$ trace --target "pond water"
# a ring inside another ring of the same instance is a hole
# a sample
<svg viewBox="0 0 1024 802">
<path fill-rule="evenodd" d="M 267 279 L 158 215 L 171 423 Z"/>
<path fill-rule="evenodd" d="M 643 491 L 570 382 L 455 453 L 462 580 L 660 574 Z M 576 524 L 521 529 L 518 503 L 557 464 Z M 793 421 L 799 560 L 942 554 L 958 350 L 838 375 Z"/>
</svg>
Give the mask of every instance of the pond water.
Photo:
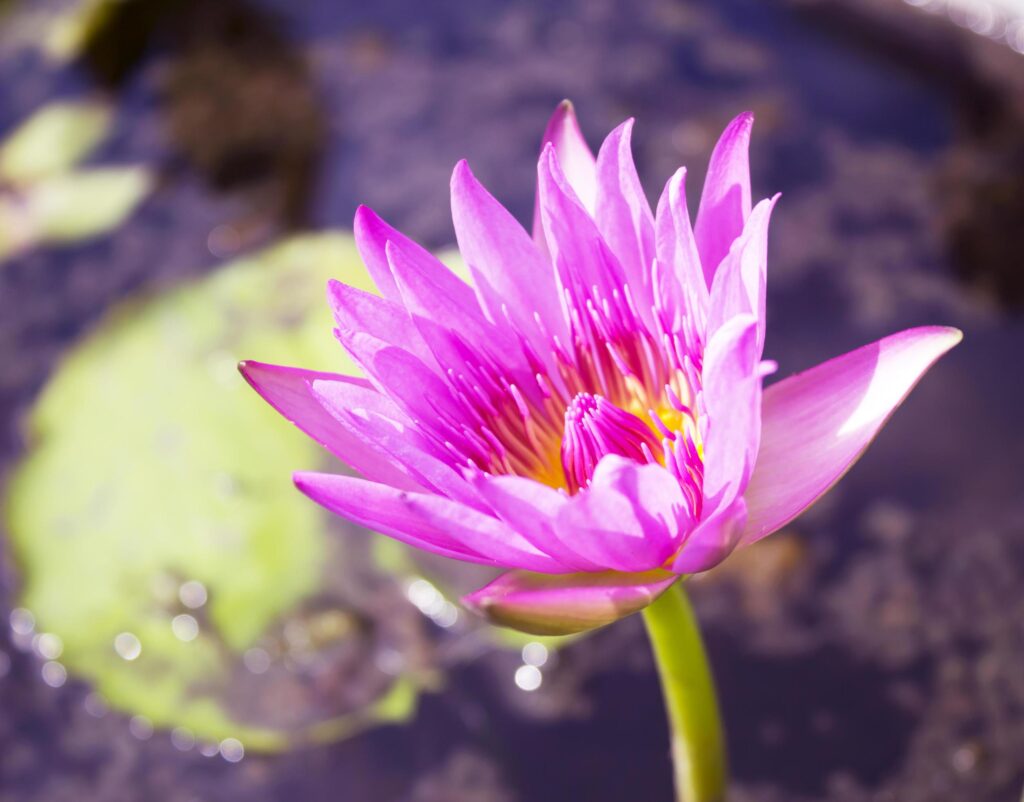
<svg viewBox="0 0 1024 802">
<path fill-rule="evenodd" d="M 0 262 L 0 461 L 8 481 L 33 451 L 25 419 L 65 357 L 96 330 L 102 339 L 60 396 L 66 410 L 104 385 L 108 340 L 159 348 L 156 330 L 109 321 L 111 308 L 177 315 L 193 302 L 181 285 L 229 310 L 276 257 L 234 274 L 217 267 L 311 229 L 346 229 L 361 202 L 433 249 L 453 242 L 447 194 L 451 167 L 462 157 L 522 221 L 531 217 L 539 132 L 557 101 L 571 97 L 591 145 L 627 116 L 637 117 L 634 144 L 639 171 L 651 196 L 679 164 L 689 165 L 693 194 L 721 126 L 744 108 L 757 113 L 751 157 L 755 197 L 784 193 L 774 215 L 769 267 L 767 353 L 786 375 L 905 327 L 933 323 L 963 328 L 966 339 L 928 375 L 853 471 L 812 512 L 693 584 L 724 706 L 736 798 L 739 802 L 1012 800 L 1024 785 L 1024 387 L 1019 359 L 1024 350 L 1024 56 L 919 10 L 868 0 L 842 3 L 609 1 L 377 3 L 125 0 L 78 18 L 70 2 L 7 3 L 0 33 L 0 131 L 10 131 L 45 103 L 98 98 L 113 110 L 108 132 L 89 157 L 89 164 L 145 166 L 148 191 L 124 222 L 87 242 L 40 243 Z M 24 529 L 8 518 L 0 584 L 0 611 L 17 626 L 0 628 L 0 802 L 63 800 L 524 802 L 671 799 L 666 727 L 641 625 L 635 618 L 549 651 L 536 691 L 516 685 L 516 671 L 538 655 L 467 624 L 440 626 L 405 601 L 408 577 L 424 575 L 453 590 L 475 579 L 369 549 L 366 537 L 335 522 L 331 538 L 307 538 L 290 574 L 273 547 L 251 565 L 275 577 L 274 593 L 240 596 L 240 620 L 264 594 L 292 607 L 254 640 L 185 606 L 173 611 L 222 636 L 209 665 L 245 651 L 245 666 L 216 692 L 229 720 L 284 733 L 292 748 L 249 742 L 240 761 L 231 743 L 209 758 L 181 729 L 173 739 L 146 694 L 149 675 L 106 675 L 106 662 L 76 662 L 69 633 L 66 682 L 18 615 L 57 564 L 74 578 L 57 531 Z M 224 325 L 240 339 L 202 341 L 203 354 L 261 358 L 232 348 L 272 348 L 259 326 L 275 324 L 307 348 L 306 310 L 319 304 L 321 272 L 352 270 L 345 243 L 284 257 L 292 271 L 317 258 L 316 282 L 283 283 L 288 299 Z M 379 699 L 394 672 L 377 658 L 398 643 L 416 702 L 386 722 L 308 740 L 310 728 Z M 295 622 L 327 639 L 312 675 L 297 660 L 252 681 L 266 655 Z M 120 452 L 103 438 L 78 451 L 76 479 L 162 454 Z M 38 502 L 58 518 L 75 494 L 58 484 Z M 140 689 L 105 713 L 97 694 L 104 684 Z M 173 555 L 158 566 L 179 583 L 202 564 Z M 290 470 L 312 466 L 281 462 L 262 472 L 288 491 Z M 132 540 L 120 540 L 109 562 L 141 564 Z M 41 602 L 55 621 L 85 590 Z M 259 463 L 309 454 L 283 448 L 250 456 Z M 162 512 L 163 498 L 145 502 L 159 517 L 195 503 L 186 496 Z M 55 545 L 40 557 L 27 545 L 38 536 Z M 287 516 L 269 536 L 292 539 Z M 54 18 L 80 36 L 54 37 Z M 205 403 L 200 389 L 176 406 Z M 105 417 L 92 399 L 80 413 Z M 234 581 L 228 566 L 209 583 Z"/>
</svg>

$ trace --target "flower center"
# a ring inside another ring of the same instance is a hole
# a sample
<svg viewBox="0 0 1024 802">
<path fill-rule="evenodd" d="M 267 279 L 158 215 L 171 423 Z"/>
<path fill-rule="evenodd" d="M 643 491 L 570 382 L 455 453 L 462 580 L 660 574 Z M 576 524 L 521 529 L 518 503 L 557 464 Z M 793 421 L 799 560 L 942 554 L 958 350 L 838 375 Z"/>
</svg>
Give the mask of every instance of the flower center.
<svg viewBox="0 0 1024 802">
<path fill-rule="evenodd" d="M 656 462 L 663 449 L 659 437 L 642 419 L 616 406 L 602 396 L 581 392 L 576 395 L 566 410 L 561 448 L 561 460 L 569 492 L 574 493 L 587 486 L 600 459 L 607 454 L 615 454 L 641 462 Z"/>
</svg>

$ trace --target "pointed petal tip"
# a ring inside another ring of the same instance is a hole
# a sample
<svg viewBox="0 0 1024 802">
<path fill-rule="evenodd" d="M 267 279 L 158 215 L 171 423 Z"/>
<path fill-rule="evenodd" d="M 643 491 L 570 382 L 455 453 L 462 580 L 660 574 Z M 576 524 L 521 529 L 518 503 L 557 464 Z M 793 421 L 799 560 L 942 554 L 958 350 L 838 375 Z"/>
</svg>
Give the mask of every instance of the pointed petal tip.
<svg viewBox="0 0 1024 802">
<path fill-rule="evenodd" d="M 520 571 L 511 571 L 502 575 L 486 586 L 462 599 L 464 606 L 495 624 L 535 635 L 569 635 L 606 625 L 639 611 L 650 604 L 680 577 L 672 573 L 660 570 L 637 574 L 609 572 L 551 575 Z"/>
<path fill-rule="evenodd" d="M 930 354 L 930 360 L 925 367 L 925 369 L 961 342 L 964 336 L 963 331 L 953 326 L 931 325 L 911 328 L 891 335 L 877 342 L 906 343 L 922 347 Z"/>
<path fill-rule="evenodd" d="M 558 124 L 567 119 L 572 121 L 576 121 L 576 115 L 574 103 L 570 99 L 566 98 L 557 104 L 552 114 L 548 124 L 548 131 L 550 131 Z"/>
<path fill-rule="evenodd" d="M 354 214 L 354 227 L 365 225 L 379 219 L 379 216 L 368 206 L 364 204 L 360 204 L 357 208 Z"/>
<path fill-rule="evenodd" d="M 270 364 L 252 360 L 242 360 L 237 363 L 237 368 L 246 381 L 261 395 L 266 396 L 266 393 L 262 385 L 261 379 L 270 374 L 277 372 L 287 372 L 289 369 L 283 366 Z"/>
<path fill-rule="evenodd" d="M 313 501 L 330 509 L 330 497 L 323 487 L 325 477 L 332 477 L 343 480 L 350 478 L 342 475 L 334 475 L 313 471 L 294 471 L 292 475 L 292 483 L 301 493 Z"/>
<path fill-rule="evenodd" d="M 238 371 L 248 384 L 262 396 L 265 394 L 259 383 L 260 374 L 267 370 L 276 367 L 252 360 L 242 360 L 237 363 Z"/>
<path fill-rule="evenodd" d="M 454 167 L 453 170 L 451 181 L 453 188 L 457 182 L 461 182 L 468 178 L 471 179 L 475 177 L 469 165 L 467 160 L 463 158 L 458 161 Z"/>
<path fill-rule="evenodd" d="M 242 360 L 237 363 L 237 369 L 239 373 L 249 386 L 262 395 L 253 374 L 255 373 L 259 364 L 250 360 Z"/>
<path fill-rule="evenodd" d="M 963 331 L 955 327 L 945 326 L 937 326 L 933 327 L 924 327 L 935 329 L 936 333 L 943 336 L 949 343 L 948 347 L 951 349 L 957 345 L 962 341 L 964 336 Z"/>
<path fill-rule="evenodd" d="M 569 99 L 565 99 L 556 106 L 549 119 L 543 134 L 542 142 L 546 143 L 551 142 L 558 138 L 561 132 L 568 131 L 578 134 L 580 129 L 574 105 Z"/>
<path fill-rule="evenodd" d="M 726 130 L 731 130 L 737 132 L 741 132 L 745 134 L 749 134 L 755 121 L 754 111 L 748 110 L 737 115 L 728 125 Z"/>
<path fill-rule="evenodd" d="M 300 486 L 300 482 L 306 486 L 316 477 L 322 474 L 314 471 L 294 471 L 292 474 L 292 479 L 296 486 Z"/>
<path fill-rule="evenodd" d="M 542 163 L 544 146 L 549 145 L 553 146 L 565 180 L 588 210 L 592 210 L 596 202 L 597 192 L 597 182 L 595 158 L 584 137 L 572 105 L 563 102 L 556 109 L 549 121 L 542 137 Z M 535 212 L 535 235 L 540 231 L 540 216 Z"/>
</svg>

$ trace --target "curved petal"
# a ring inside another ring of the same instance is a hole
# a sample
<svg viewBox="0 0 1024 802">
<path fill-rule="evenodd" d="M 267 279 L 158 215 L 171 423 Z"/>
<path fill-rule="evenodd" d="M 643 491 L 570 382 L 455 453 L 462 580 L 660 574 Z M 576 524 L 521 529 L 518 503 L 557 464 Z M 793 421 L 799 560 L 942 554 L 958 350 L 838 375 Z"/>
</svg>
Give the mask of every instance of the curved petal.
<svg viewBox="0 0 1024 802">
<path fill-rule="evenodd" d="M 339 475 L 310 472 L 297 472 L 292 477 L 297 488 L 311 499 L 333 513 L 407 544 L 445 557 L 494 566 L 495 561 L 457 543 L 445 533 L 420 521 L 403 505 L 394 503 L 401 491 L 386 485 Z"/>
<path fill-rule="evenodd" d="M 504 574 L 485 587 L 463 598 L 463 603 L 495 624 L 538 635 L 566 635 L 602 626 L 639 611 L 653 602 L 678 579 L 677 575 L 661 570 L 628 574 L 613 572 L 570 574 L 555 576 L 516 571 Z"/>
<path fill-rule="evenodd" d="M 927 369 L 962 339 L 962 332 L 948 327 L 921 327 L 894 334 L 770 386 L 764 393 L 761 442 L 756 467 L 745 494 L 749 517 L 742 542 L 752 543 L 785 525 L 818 499 L 852 466 Z"/>
<path fill-rule="evenodd" d="M 328 301 L 340 329 L 365 332 L 382 341 L 397 345 L 411 352 L 425 364 L 432 368 L 437 367 L 434 358 L 405 308 L 399 304 L 332 279 L 328 284 Z"/>
<path fill-rule="evenodd" d="M 746 520 L 746 506 L 743 498 L 739 498 L 698 525 L 687 538 L 680 552 L 672 564 L 672 571 L 681 574 L 691 574 L 708 570 L 717 565 L 728 556 L 740 542 Z"/>
<path fill-rule="evenodd" d="M 467 414 L 461 400 L 455 397 L 446 381 L 408 351 L 380 340 L 367 333 L 336 329 L 335 334 L 345 349 L 360 366 L 377 389 L 393 401 L 408 417 L 427 430 L 440 433 L 442 443 L 446 438 L 464 453 L 471 448 L 470 442 L 460 431 L 459 426 Z"/>
<path fill-rule="evenodd" d="M 708 287 L 712 286 L 713 278 L 718 266 L 727 254 L 732 243 L 740 234 L 751 209 L 751 196 L 748 149 L 754 114 L 746 112 L 734 119 L 725 129 L 713 151 L 703 189 L 694 229 L 696 242 Z"/>
<path fill-rule="evenodd" d="M 497 519 L 453 500 L 430 494 L 407 492 L 378 483 L 341 475 L 299 472 L 294 475 L 295 484 L 306 495 L 332 512 L 422 549 L 458 559 L 509 568 L 554 573 L 567 573 L 569 569 L 536 549 L 508 527 Z"/>
<path fill-rule="evenodd" d="M 563 100 L 552 115 L 542 138 L 541 147 L 542 154 L 548 144 L 552 144 L 562 169 L 571 187 L 587 209 L 592 213 L 595 207 L 597 191 L 597 176 L 595 159 L 581 132 L 572 103 L 568 100 Z M 538 190 L 533 227 L 533 236 L 543 252 L 547 253 L 540 212 L 539 194 Z"/>
<path fill-rule="evenodd" d="M 685 190 L 686 168 L 679 168 L 666 184 L 658 201 L 655 222 L 655 245 L 658 262 L 669 269 L 661 271 L 663 277 L 658 285 L 658 296 L 670 317 L 675 319 L 675 327 L 685 317 L 690 319 L 698 332 L 703 333 L 707 312 L 709 293 L 696 246 L 688 209 Z"/>
<path fill-rule="evenodd" d="M 766 300 L 768 230 L 771 214 L 779 196 L 759 202 L 748 217 L 742 233 L 733 243 L 714 277 L 710 293 L 707 329 L 709 338 L 726 322 L 737 315 L 746 314 L 753 315 L 757 321 L 757 347 L 758 357 L 763 352 L 766 324 L 765 304 Z"/>
<path fill-rule="evenodd" d="M 355 244 L 374 282 L 385 299 L 400 304 L 402 300 L 386 255 L 386 246 L 389 241 L 410 254 L 410 258 L 428 261 L 434 260 L 433 256 L 421 246 L 391 226 L 368 207 L 360 206 L 356 212 L 353 225 Z"/>
<path fill-rule="evenodd" d="M 703 394 L 707 421 L 704 439 L 704 470 L 702 519 L 707 520 L 728 505 L 743 492 L 753 471 L 760 441 L 761 395 L 762 380 L 757 349 L 757 322 L 752 315 L 740 315 L 729 321 L 711 336 L 705 355 Z"/>
<path fill-rule="evenodd" d="M 556 284 L 553 266 L 511 214 L 478 182 L 464 160 L 456 166 L 451 183 L 451 198 L 453 221 L 460 252 L 468 265 L 481 304 L 493 322 L 504 326 L 507 317 L 525 335 L 540 359 L 550 358 L 550 337 L 555 336 L 567 343 L 568 328 Z"/>
<path fill-rule="evenodd" d="M 475 343 L 477 347 L 503 359 L 505 364 L 511 367 L 521 366 L 526 361 L 513 335 L 507 327 L 497 327 L 485 318 L 473 289 L 432 256 L 430 262 L 411 258 L 409 253 L 389 242 L 386 247 L 386 253 L 404 305 L 415 323 L 417 319 L 432 321 L 443 327 L 459 334 L 466 342 Z"/>
<path fill-rule="evenodd" d="M 545 233 L 560 284 L 571 307 L 578 310 L 586 309 L 588 300 L 596 304 L 602 299 L 611 299 L 618 296 L 625 283 L 625 278 L 618 260 L 605 242 L 592 218 L 575 195 L 564 174 L 553 151 L 549 147 L 542 155 L 538 165 L 540 207 Z"/>
<path fill-rule="evenodd" d="M 411 316 L 418 316 L 437 321 L 455 330 L 466 333 L 474 333 L 487 324 L 473 289 L 441 262 L 431 255 L 428 260 L 417 258 L 407 250 L 389 241 L 385 247 L 385 253 L 400 294 L 400 302 Z"/>
<path fill-rule="evenodd" d="M 310 387 L 313 382 L 325 380 L 345 387 L 353 398 L 357 398 L 364 407 L 389 417 L 405 419 L 404 414 L 385 396 L 378 393 L 366 380 L 335 374 L 273 365 L 252 361 L 243 361 L 238 368 L 246 380 L 272 407 L 306 434 L 326 448 L 365 477 L 407 489 L 419 489 L 419 485 L 387 457 L 363 439 L 340 425 L 330 413 L 318 402 Z"/>
<path fill-rule="evenodd" d="M 312 383 L 312 392 L 322 405 L 337 420 L 337 426 L 345 428 L 372 448 L 388 456 L 418 483 L 416 489 L 433 491 L 478 508 L 483 506 L 478 495 L 463 476 L 451 453 L 442 449 L 427 438 L 414 426 L 404 421 L 363 406 L 347 385 L 336 381 L 318 380 Z"/>
<path fill-rule="evenodd" d="M 467 547 L 493 558 L 497 564 L 513 568 L 556 574 L 572 572 L 572 568 L 562 563 L 552 556 L 538 549 L 518 532 L 493 516 L 454 501 L 437 496 L 408 493 L 405 500 L 410 510 L 422 520 L 448 533 L 453 539 Z"/>
<path fill-rule="evenodd" d="M 598 183 L 595 218 L 602 235 L 622 266 L 626 281 L 640 314 L 650 330 L 654 331 L 652 311 L 653 299 L 651 267 L 655 257 L 655 221 L 635 168 L 631 150 L 631 135 L 634 121 L 630 119 L 623 123 L 608 136 L 600 149 L 597 161 Z"/>
<path fill-rule="evenodd" d="M 539 549 L 551 555 L 574 570 L 583 571 L 595 571 L 605 567 L 582 556 L 568 543 L 562 540 L 562 533 L 555 525 L 555 520 L 560 510 L 569 503 L 569 498 L 562 492 L 534 480 L 519 476 L 509 475 L 495 476 L 481 472 L 474 479 L 474 484 L 481 497 L 488 503 L 496 515 L 503 520 Z"/>
<path fill-rule="evenodd" d="M 569 498 L 567 503 L 557 512 L 555 522 L 561 540 L 576 552 L 592 562 L 612 570 L 627 572 L 642 572 L 662 566 L 676 551 L 692 524 L 685 498 L 677 480 L 660 465 L 639 463 L 613 454 L 604 457 L 598 464 L 588 488 Z"/>
</svg>

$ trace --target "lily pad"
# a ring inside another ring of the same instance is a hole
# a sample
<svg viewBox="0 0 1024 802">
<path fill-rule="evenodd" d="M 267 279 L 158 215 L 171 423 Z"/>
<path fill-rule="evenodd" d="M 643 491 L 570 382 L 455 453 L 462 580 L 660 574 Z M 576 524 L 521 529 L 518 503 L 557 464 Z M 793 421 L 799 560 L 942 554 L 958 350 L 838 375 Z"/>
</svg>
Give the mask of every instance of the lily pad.
<svg viewBox="0 0 1024 802">
<path fill-rule="evenodd" d="M 41 38 L 42 51 L 48 58 L 57 63 L 62 63 L 70 60 L 79 55 L 85 45 L 99 28 L 116 12 L 119 4 L 126 0 L 74 0 L 65 10 L 57 14 L 49 23 Z"/>
<path fill-rule="evenodd" d="M 119 309 L 69 354 L 44 390 L 30 418 L 30 449 L 10 480 L 5 509 L 11 552 L 22 579 L 19 604 L 33 612 L 40 631 L 58 636 L 64 647 L 59 659 L 72 675 L 89 680 L 112 707 L 147 717 L 156 726 L 185 727 L 203 741 L 239 738 L 250 748 L 277 749 L 307 739 L 340 737 L 376 720 L 401 720 L 410 715 L 417 687 L 430 679 L 417 665 L 416 627 L 403 622 L 402 611 L 375 612 L 343 576 L 355 560 L 329 529 L 340 525 L 292 489 L 287 471 L 319 464 L 325 452 L 280 418 L 247 387 L 234 368 L 240 357 L 252 357 L 328 370 L 347 370 L 346 357 L 329 335 L 331 323 L 322 291 L 330 275 L 367 288 L 369 281 L 348 235 L 329 234 L 299 238 L 226 266 L 209 277 L 156 298 Z"/>
<path fill-rule="evenodd" d="M 97 101 L 69 101 L 51 103 L 43 107 L 21 124 L 0 145 L 0 181 L 22 184 L 66 172 L 81 162 L 108 136 L 112 122 L 112 114 L 108 105 Z"/>
<path fill-rule="evenodd" d="M 6 239 L 20 239 L 31 245 L 46 243 L 69 243 L 96 237 L 118 227 L 150 191 L 152 180 L 151 172 L 143 167 L 106 167 L 50 176 L 28 186 L 10 202 L 16 208 L 20 229 Z"/>
<path fill-rule="evenodd" d="M 0 146 L 0 251 L 0 260 L 44 244 L 65 244 L 89 239 L 111 231 L 123 223 L 153 188 L 152 170 L 142 166 L 115 166 L 80 169 L 75 168 L 109 134 L 112 114 L 105 104 L 89 101 L 68 101 L 46 105 L 16 129 Z"/>
</svg>

